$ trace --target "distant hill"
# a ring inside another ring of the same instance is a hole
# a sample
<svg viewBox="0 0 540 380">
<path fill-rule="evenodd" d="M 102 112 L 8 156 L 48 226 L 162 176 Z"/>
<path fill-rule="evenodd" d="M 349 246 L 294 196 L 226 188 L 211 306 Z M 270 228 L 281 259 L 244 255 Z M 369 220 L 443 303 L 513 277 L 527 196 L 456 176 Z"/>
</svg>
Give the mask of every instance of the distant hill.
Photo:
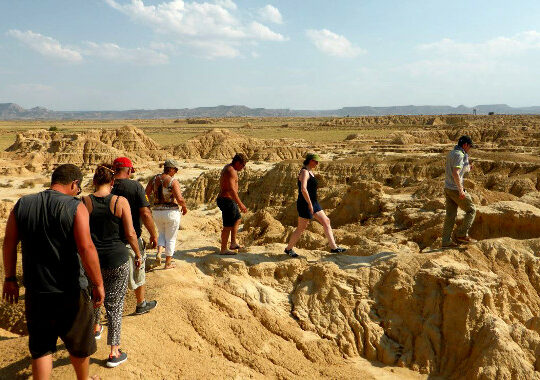
<svg viewBox="0 0 540 380">
<path fill-rule="evenodd" d="M 25 109 L 14 103 L 0 103 L 0 120 L 34 119 L 39 120 L 70 120 L 74 119 L 89 120 L 116 119 L 151 119 L 174 118 L 211 117 L 330 117 L 363 116 L 408 115 L 434 115 L 457 114 L 472 114 L 475 108 L 478 115 L 486 115 L 491 112 L 498 114 L 540 114 L 540 106 L 526 107 L 511 107 L 505 104 L 479 105 L 472 107 L 467 107 L 463 105 L 456 107 L 442 105 L 438 106 L 416 106 L 412 105 L 402 106 L 378 107 L 365 106 L 357 107 L 345 107 L 333 110 L 303 110 L 281 109 L 251 108 L 241 105 L 206 107 L 175 109 L 169 109 L 110 111 L 55 111 L 40 107 Z"/>
</svg>

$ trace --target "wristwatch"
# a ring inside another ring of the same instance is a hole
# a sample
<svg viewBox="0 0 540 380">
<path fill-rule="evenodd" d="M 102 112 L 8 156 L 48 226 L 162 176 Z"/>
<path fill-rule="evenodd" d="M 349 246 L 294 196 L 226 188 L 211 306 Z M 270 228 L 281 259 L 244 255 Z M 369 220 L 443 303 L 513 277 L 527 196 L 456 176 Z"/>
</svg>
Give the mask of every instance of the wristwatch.
<svg viewBox="0 0 540 380">
<path fill-rule="evenodd" d="M 6 282 L 17 282 L 17 277 L 15 276 L 9 276 L 11 277 L 7 277 L 3 280 Z"/>
</svg>

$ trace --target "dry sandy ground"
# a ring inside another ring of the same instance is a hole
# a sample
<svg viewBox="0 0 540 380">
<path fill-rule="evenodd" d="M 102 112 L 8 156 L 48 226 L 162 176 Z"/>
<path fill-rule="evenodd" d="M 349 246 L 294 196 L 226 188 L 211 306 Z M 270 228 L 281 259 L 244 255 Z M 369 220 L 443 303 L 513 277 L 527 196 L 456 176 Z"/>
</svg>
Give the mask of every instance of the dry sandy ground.
<svg viewBox="0 0 540 380">
<path fill-rule="evenodd" d="M 91 360 L 90 373 L 109 379 L 164 379 L 179 378 L 194 379 L 217 378 L 244 379 L 253 378 L 342 378 L 383 379 L 419 379 L 425 377 L 408 369 L 388 366 L 360 358 L 343 359 L 327 346 L 329 358 L 324 359 L 325 349 L 320 347 L 328 343 L 312 332 L 302 330 L 291 315 L 286 293 L 267 290 L 266 298 L 254 304 L 223 290 L 221 280 L 205 274 L 202 263 L 211 262 L 215 265 L 233 266 L 246 261 L 251 266 L 263 265 L 268 261 L 281 261 L 284 257 L 261 247 L 253 247 L 233 258 L 223 258 L 215 254 L 218 235 L 205 235 L 189 227 L 200 225 L 202 218 L 216 218 L 207 212 L 194 211 L 183 217 L 175 260 L 177 267 L 170 270 L 157 269 L 147 274 L 147 299 L 158 299 L 158 307 L 150 313 L 140 316 L 130 315 L 134 309 L 134 297 L 129 293 L 122 329 L 122 348 L 129 354 L 127 363 L 111 370 L 104 366 L 108 351 L 106 343 L 106 328 L 102 339 L 98 343 L 98 350 Z M 2 330 L 0 364 L 0 379 L 8 379 L 28 376 L 31 372 L 27 348 L 27 339 Z M 54 379 L 72 379 L 73 373 L 65 349 L 60 345 L 60 349 L 54 357 Z M 255 285 L 246 277 L 237 287 L 249 293 Z M 275 320 L 269 321 L 260 315 L 266 310 L 274 315 Z M 321 252 L 308 256 L 311 261 L 319 259 Z M 312 353 L 307 342 L 314 346 Z M 283 331 L 276 335 L 276 327 Z M 270 322 L 277 325 L 268 326 Z"/>
</svg>

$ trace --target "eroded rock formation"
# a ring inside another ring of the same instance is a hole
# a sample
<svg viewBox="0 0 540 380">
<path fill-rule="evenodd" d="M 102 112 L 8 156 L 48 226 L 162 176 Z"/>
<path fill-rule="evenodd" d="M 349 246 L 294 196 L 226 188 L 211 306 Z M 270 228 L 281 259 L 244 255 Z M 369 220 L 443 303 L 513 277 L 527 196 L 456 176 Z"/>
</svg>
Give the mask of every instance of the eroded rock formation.
<svg viewBox="0 0 540 380">
<path fill-rule="evenodd" d="M 243 135 L 232 132 L 226 129 L 212 129 L 206 133 L 189 140 L 186 143 L 170 148 L 174 155 L 181 158 L 198 159 L 211 159 L 230 160 L 237 153 L 245 153 L 250 160 L 271 161 L 279 161 L 287 159 L 300 159 L 307 151 L 306 144 L 296 140 L 288 139 L 283 139 L 269 140 L 247 137 Z"/>
<path fill-rule="evenodd" d="M 117 156 L 129 156 L 135 163 L 150 160 L 159 160 L 164 158 L 167 154 L 159 145 L 145 135 L 143 131 L 132 126 L 124 126 L 124 127 L 112 130 L 106 129 L 95 129 L 77 133 L 52 132 L 44 130 L 33 130 L 17 134 L 15 142 L 6 151 L 15 153 L 18 158 L 26 160 L 26 167 L 35 171 L 44 168 L 49 169 L 61 163 L 72 163 L 84 167 L 92 166 L 104 162 L 112 162 Z"/>
</svg>

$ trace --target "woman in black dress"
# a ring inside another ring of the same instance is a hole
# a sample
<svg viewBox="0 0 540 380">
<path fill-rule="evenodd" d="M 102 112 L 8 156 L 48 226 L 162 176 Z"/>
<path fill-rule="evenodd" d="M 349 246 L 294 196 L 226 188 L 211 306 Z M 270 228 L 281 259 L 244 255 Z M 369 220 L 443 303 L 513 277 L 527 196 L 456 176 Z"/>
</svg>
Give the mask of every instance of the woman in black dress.
<svg viewBox="0 0 540 380">
<path fill-rule="evenodd" d="M 335 242 L 334 237 L 329 218 L 325 214 L 318 201 L 317 192 L 317 181 L 313 173 L 313 169 L 317 166 L 320 160 L 319 156 L 314 153 L 308 153 L 298 176 L 298 191 L 297 208 L 299 216 L 298 219 L 298 226 L 291 236 L 288 245 L 285 250 L 286 254 L 292 257 L 298 257 L 298 255 L 293 249 L 309 222 L 313 218 L 320 222 L 323 227 L 324 231 L 329 243 L 332 253 L 344 253 L 346 249 L 337 246 Z"/>
</svg>

